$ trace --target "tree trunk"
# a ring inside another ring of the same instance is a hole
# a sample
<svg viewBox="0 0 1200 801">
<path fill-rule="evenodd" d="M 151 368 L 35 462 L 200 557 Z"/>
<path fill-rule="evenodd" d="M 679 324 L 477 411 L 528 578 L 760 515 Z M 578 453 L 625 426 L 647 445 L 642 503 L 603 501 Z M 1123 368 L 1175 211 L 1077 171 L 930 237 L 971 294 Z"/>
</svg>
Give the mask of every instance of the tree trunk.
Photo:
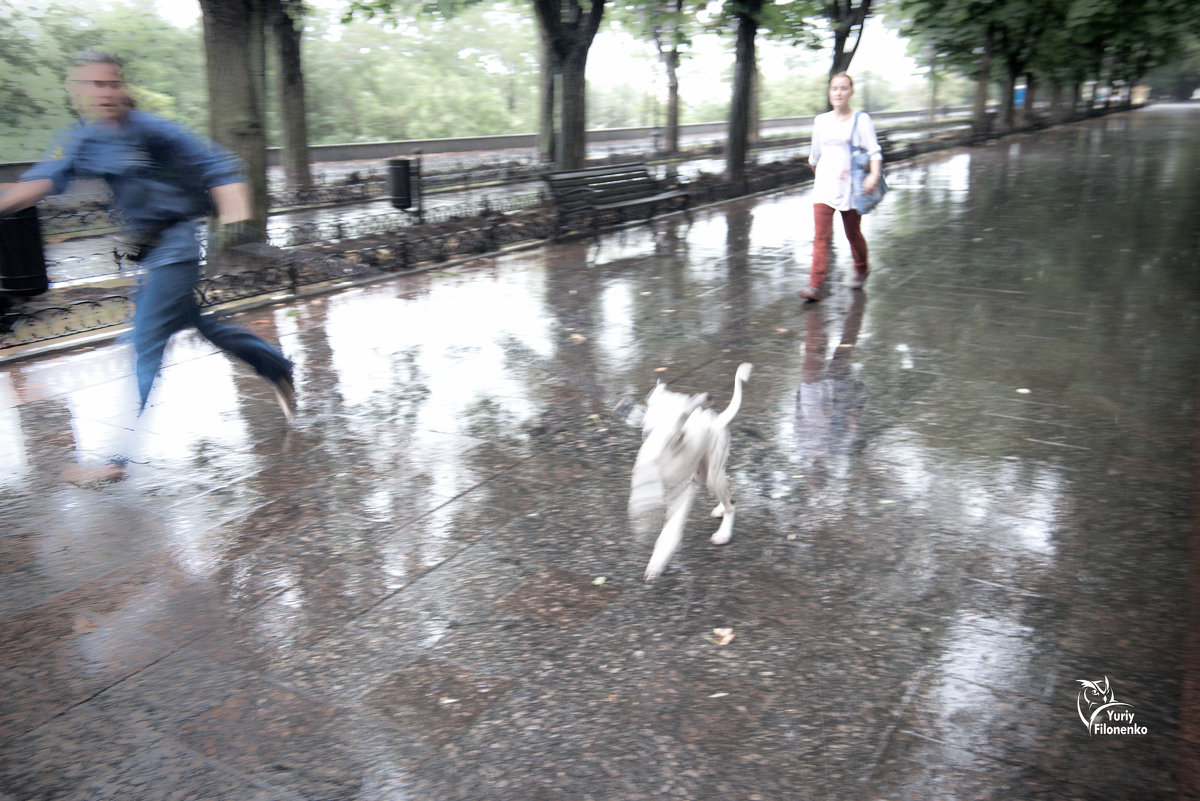
<svg viewBox="0 0 1200 801">
<path fill-rule="evenodd" d="M 554 163 L 557 157 L 555 113 L 555 81 L 556 69 L 554 52 L 542 36 L 541 47 L 539 93 L 537 148 L 540 163 Z"/>
<path fill-rule="evenodd" d="M 994 44 L 993 39 L 993 31 L 989 28 L 986 32 L 983 51 L 979 62 L 972 116 L 973 127 L 976 133 L 981 134 L 990 133 L 987 112 L 987 103 L 989 91 L 991 74 L 991 62 Z"/>
<path fill-rule="evenodd" d="M 751 77 L 750 105 L 749 109 L 747 141 L 749 145 L 757 145 L 761 140 L 761 76 L 755 59 L 755 67 Z"/>
<path fill-rule="evenodd" d="M 242 160 L 253 201 L 254 213 L 253 225 L 265 239 L 267 211 L 266 144 L 263 101 L 265 90 L 265 71 L 264 10 L 262 0 L 200 0 L 203 21 L 209 103 L 210 134 L 214 140 L 234 153 Z M 221 250 L 223 243 L 210 241 L 210 248 L 215 252 Z"/>
<path fill-rule="evenodd" d="M 838 0 L 827 4 L 826 16 L 830 19 L 834 32 L 834 51 L 829 74 L 830 81 L 835 74 L 848 71 L 861 40 L 863 26 L 870 11 L 872 0 L 861 0 L 857 8 L 853 4 L 853 0 Z M 846 45 L 852 32 L 857 34 L 852 48 L 846 51 Z M 833 107 L 827 103 L 827 111 Z M 761 8 L 761 1 L 757 6 Z"/>
<path fill-rule="evenodd" d="M 559 162 L 562 169 L 575 169 L 583 167 L 586 160 L 586 85 L 585 77 L 587 54 L 587 49 L 576 49 L 564 60 L 562 75 L 562 151 Z"/>
<path fill-rule="evenodd" d="M 300 190 L 311 188 L 312 184 L 309 161 L 306 113 L 305 86 L 301 57 L 302 29 L 292 15 L 300 13 L 295 0 L 267 0 L 267 10 L 277 61 L 277 85 L 281 122 L 282 159 L 286 183 L 289 189 Z"/>
<path fill-rule="evenodd" d="M 664 153 L 675 154 L 679 152 L 679 83 L 677 71 L 680 63 L 679 18 L 683 14 L 684 0 L 673 0 L 672 5 L 673 15 L 665 29 L 657 25 L 654 26 L 653 35 L 655 46 L 666 73 L 667 85 L 666 117 L 664 132 Z"/>
<path fill-rule="evenodd" d="M 1004 81 L 1002 89 L 1001 108 L 1001 118 L 1003 130 L 1012 131 L 1015 126 L 1014 100 L 1015 89 L 1018 73 L 1010 60 L 1006 65 Z"/>
<path fill-rule="evenodd" d="M 929 61 L 929 90 L 928 120 L 933 121 L 937 118 L 938 112 L 938 94 L 939 78 L 936 71 L 936 57 L 931 57 Z"/>
<path fill-rule="evenodd" d="M 679 61 L 679 53 L 677 47 L 665 53 L 663 58 L 667 77 L 667 86 L 668 92 L 667 99 L 664 148 L 667 154 L 675 154 L 679 152 L 679 83 L 677 73 L 677 69 Z"/>
<path fill-rule="evenodd" d="M 1050 103 L 1052 119 L 1056 122 L 1062 122 L 1066 117 L 1063 107 L 1064 99 L 1064 94 L 1062 84 L 1056 80 L 1051 87 L 1051 96 Z"/>
<path fill-rule="evenodd" d="M 1037 84 L 1035 75 L 1027 71 L 1025 76 L 1026 84 L 1026 88 L 1023 109 L 1023 124 L 1027 126 L 1037 123 L 1038 116 L 1035 108 Z"/>
<path fill-rule="evenodd" d="M 545 47 L 552 55 L 551 63 L 561 70 L 562 80 L 560 102 L 562 110 L 562 145 L 557 161 L 561 168 L 570 169 L 582 167 L 586 154 L 586 95 L 585 72 L 588 52 L 602 19 L 605 0 L 591 0 L 589 9 L 585 11 L 578 0 L 533 0 L 534 10 Z"/>
<path fill-rule="evenodd" d="M 737 30 L 735 71 L 732 92 L 726 156 L 726 180 L 735 183 L 744 182 L 750 123 L 752 83 L 756 65 L 755 44 L 757 25 L 753 15 L 761 8 L 761 0 L 750 0 L 748 13 L 737 14 L 738 25 Z"/>
</svg>

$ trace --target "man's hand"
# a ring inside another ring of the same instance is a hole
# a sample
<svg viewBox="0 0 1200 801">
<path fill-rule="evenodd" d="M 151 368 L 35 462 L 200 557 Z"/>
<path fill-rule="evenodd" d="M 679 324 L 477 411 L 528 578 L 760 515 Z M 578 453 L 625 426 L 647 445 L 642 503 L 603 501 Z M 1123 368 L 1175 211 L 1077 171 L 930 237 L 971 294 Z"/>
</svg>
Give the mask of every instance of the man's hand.
<svg viewBox="0 0 1200 801">
<path fill-rule="evenodd" d="M 13 184 L 4 184 L 0 189 L 0 218 L 37 204 L 53 191 L 53 183 L 48 178 L 29 181 L 24 181 Z"/>
</svg>

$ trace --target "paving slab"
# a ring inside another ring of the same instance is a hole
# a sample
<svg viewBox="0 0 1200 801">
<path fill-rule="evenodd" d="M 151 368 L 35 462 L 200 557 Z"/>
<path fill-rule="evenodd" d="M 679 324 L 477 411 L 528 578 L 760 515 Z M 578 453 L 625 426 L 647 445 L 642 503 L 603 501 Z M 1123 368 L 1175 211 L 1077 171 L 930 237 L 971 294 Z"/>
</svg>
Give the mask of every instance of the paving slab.
<svg viewBox="0 0 1200 801">
<path fill-rule="evenodd" d="M 864 221 L 873 267 L 865 292 L 848 290 L 849 249 L 835 244 L 832 296 L 817 305 L 801 302 L 813 230 L 808 187 L 741 199 L 590 238 L 556 242 L 239 315 L 237 321 L 278 342 L 295 362 L 300 414 L 288 427 L 263 382 L 192 334 L 176 336 L 147 414 L 134 421 L 130 349 L 119 343 L 0 366 L 0 799 L 510 800 L 609 799 L 1159 799 L 1200 797 L 1200 482 L 1200 270 L 1200 105 L 1163 105 L 936 155 L 889 169 L 890 197 Z M 652 542 L 633 533 L 625 509 L 640 436 L 635 409 L 658 381 L 727 404 L 737 364 L 755 364 L 732 434 L 729 471 L 738 513 L 732 543 L 713 547 L 707 499 L 690 514 L 684 544 L 658 581 L 641 580 Z M 80 488 L 63 480 L 64 468 L 101 461 L 120 443 L 136 456 L 124 482 Z"/>
</svg>

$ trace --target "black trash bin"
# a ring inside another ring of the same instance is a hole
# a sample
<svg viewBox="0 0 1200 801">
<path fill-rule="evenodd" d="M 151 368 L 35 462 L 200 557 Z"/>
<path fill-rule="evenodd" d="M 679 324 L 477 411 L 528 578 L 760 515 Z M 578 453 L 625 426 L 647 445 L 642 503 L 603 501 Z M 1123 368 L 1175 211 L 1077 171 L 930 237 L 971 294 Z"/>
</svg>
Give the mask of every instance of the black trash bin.
<svg viewBox="0 0 1200 801">
<path fill-rule="evenodd" d="M 27 297 L 42 294 L 48 290 L 49 286 L 43 243 L 36 207 L 31 207 L 4 217 L 0 217 L 0 296 Z"/>
<path fill-rule="evenodd" d="M 388 186 L 391 204 L 397 209 L 406 210 L 413 206 L 411 171 L 411 160 L 402 158 L 388 159 Z"/>
</svg>

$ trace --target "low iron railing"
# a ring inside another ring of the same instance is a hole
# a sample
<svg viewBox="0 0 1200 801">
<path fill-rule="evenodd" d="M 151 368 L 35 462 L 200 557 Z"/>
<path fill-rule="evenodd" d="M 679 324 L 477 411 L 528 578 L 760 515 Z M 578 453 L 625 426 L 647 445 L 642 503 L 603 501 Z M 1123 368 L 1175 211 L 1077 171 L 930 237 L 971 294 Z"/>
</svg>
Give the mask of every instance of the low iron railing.
<svg viewBox="0 0 1200 801">
<path fill-rule="evenodd" d="M 552 237 L 558 227 L 555 211 L 540 192 L 478 201 L 458 207 L 429 210 L 420 226 L 399 211 L 370 214 L 323 210 L 324 219 L 271 229 L 273 247 L 266 246 L 251 257 L 205 268 L 213 274 L 202 279 L 196 291 L 201 307 L 211 308 L 287 292 L 297 294 L 314 287 L 408 272 L 430 263 L 489 253 L 513 244 Z M 0 360 L 23 347 L 121 328 L 130 319 L 138 272 L 105 242 L 96 253 L 72 257 L 101 265 L 86 275 L 55 281 L 46 295 L 22 300 L 0 298 Z M 694 206 L 805 183 L 811 179 L 811 169 L 802 158 L 748 167 L 746 179 L 736 183 L 701 174 L 684 183 Z M 968 131 L 948 132 L 943 129 L 923 137 L 895 138 L 885 146 L 886 161 L 893 163 L 930 151 L 973 143 L 981 137 Z M 114 222 L 98 204 L 91 201 L 77 209 L 52 212 L 44 219 L 47 236 L 60 235 L 74 224 L 111 228 Z M 362 181 L 349 192 L 366 192 L 372 181 Z M 506 167 L 495 173 L 523 181 Z M 325 253 L 304 249 L 320 243 Z"/>
</svg>

